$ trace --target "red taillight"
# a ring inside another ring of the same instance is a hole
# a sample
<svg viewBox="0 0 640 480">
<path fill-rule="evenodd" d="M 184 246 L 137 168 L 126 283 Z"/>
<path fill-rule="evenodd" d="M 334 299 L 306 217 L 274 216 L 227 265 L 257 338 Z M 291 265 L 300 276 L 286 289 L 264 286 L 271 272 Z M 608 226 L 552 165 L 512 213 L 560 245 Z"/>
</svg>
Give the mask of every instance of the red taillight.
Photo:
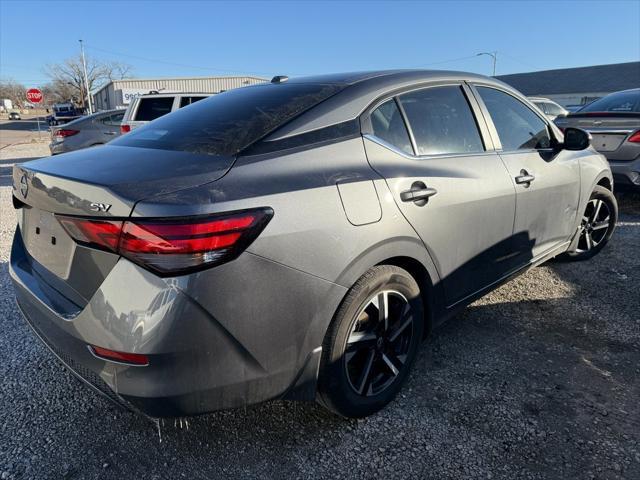
<svg viewBox="0 0 640 480">
<path fill-rule="evenodd" d="M 120 127 L 120 132 L 123 134 L 127 133 L 131 131 L 131 127 L 130 125 L 122 124 Z"/>
<path fill-rule="evenodd" d="M 55 136 L 58 137 L 62 137 L 62 138 L 71 136 L 75 135 L 79 133 L 79 130 L 69 129 L 60 129 L 55 131 Z"/>
<path fill-rule="evenodd" d="M 100 347 L 91 345 L 89 347 L 93 354 L 98 357 L 103 359 L 120 363 L 124 363 L 139 366 L 145 366 L 149 364 L 149 360 L 147 356 L 143 354 L 138 354 L 115 351 Z"/>
<path fill-rule="evenodd" d="M 634 133 L 628 138 L 628 141 L 634 143 L 640 143 L 640 130 L 639 130 Z"/>
<path fill-rule="evenodd" d="M 235 258 L 256 238 L 273 215 L 273 211 L 268 208 L 252 210 L 222 215 L 174 219 L 112 221 L 61 216 L 57 217 L 64 228 L 78 243 L 112 251 L 160 274 L 166 275 L 187 272 L 226 262 Z"/>
</svg>

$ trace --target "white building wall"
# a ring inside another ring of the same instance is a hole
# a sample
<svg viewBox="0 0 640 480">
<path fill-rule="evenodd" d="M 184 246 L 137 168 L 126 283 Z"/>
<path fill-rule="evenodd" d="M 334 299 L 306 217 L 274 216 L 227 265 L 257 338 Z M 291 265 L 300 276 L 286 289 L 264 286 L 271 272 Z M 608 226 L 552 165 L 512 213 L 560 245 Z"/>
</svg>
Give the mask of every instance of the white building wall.
<svg viewBox="0 0 640 480">
<path fill-rule="evenodd" d="M 266 82 L 268 80 L 257 77 L 205 77 L 183 78 L 149 79 L 129 79 L 112 81 L 93 94 L 95 109 L 100 110 L 127 106 L 131 97 L 136 95 L 149 93 L 150 91 L 169 92 L 220 93 L 220 91 L 232 89 L 254 84 Z"/>
</svg>

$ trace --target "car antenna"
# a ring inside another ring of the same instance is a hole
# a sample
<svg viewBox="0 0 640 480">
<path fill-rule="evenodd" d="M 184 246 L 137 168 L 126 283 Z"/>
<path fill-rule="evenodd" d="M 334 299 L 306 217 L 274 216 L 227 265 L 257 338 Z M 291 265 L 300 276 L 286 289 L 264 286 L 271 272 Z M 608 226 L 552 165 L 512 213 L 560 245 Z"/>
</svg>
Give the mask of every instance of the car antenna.
<svg viewBox="0 0 640 480">
<path fill-rule="evenodd" d="M 279 76 L 275 76 L 271 79 L 271 83 L 283 83 L 287 81 L 288 81 L 289 77 L 284 75 L 277 75 Z"/>
</svg>

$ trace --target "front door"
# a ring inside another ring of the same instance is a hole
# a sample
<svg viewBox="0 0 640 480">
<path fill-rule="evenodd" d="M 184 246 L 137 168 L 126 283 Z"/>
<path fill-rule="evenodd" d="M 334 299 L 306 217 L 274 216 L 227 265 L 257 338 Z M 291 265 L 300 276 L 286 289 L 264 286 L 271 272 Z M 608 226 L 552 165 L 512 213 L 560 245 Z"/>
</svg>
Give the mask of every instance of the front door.
<svg viewBox="0 0 640 480">
<path fill-rule="evenodd" d="M 368 159 L 373 168 L 385 178 L 395 201 L 402 213 L 422 239 L 437 267 L 444 289 L 447 305 L 452 305 L 504 276 L 513 269 L 513 225 L 515 209 L 515 195 L 513 183 L 499 156 L 491 147 L 485 148 L 480 130 L 485 134 L 484 124 L 477 123 L 461 84 L 430 87 L 404 93 L 385 101 L 369 114 L 365 131 L 369 131 L 364 140 Z"/>
<path fill-rule="evenodd" d="M 516 216 L 514 226 L 514 240 L 521 240 L 528 236 L 533 242 L 533 248 L 527 243 L 515 242 L 521 264 L 538 257 L 569 241 L 574 233 L 580 190 L 580 176 L 578 155 L 573 152 L 552 148 L 549 126 L 540 116 L 518 99 L 503 90 L 477 85 L 476 89 L 489 115 L 489 126 L 497 137 L 494 141 L 502 146 L 499 152 L 512 179 L 516 190 Z"/>
</svg>

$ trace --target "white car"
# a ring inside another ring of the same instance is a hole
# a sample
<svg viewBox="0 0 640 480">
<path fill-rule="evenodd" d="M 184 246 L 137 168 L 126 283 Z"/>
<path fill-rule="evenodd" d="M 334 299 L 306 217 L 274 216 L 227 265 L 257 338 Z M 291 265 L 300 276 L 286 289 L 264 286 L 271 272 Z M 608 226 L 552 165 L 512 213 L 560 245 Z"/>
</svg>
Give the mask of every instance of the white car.
<svg viewBox="0 0 640 480">
<path fill-rule="evenodd" d="M 545 115 L 549 120 L 554 121 L 558 117 L 562 117 L 567 115 L 570 112 L 555 102 L 547 98 L 541 97 L 528 97 L 528 100 L 536 105 Z"/>
<path fill-rule="evenodd" d="M 214 95 L 213 93 L 151 93 L 134 98 L 127 108 L 122 121 L 120 128 L 121 133 L 126 133 L 153 120 L 178 109 L 189 105 L 198 101 Z"/>
</svg>

